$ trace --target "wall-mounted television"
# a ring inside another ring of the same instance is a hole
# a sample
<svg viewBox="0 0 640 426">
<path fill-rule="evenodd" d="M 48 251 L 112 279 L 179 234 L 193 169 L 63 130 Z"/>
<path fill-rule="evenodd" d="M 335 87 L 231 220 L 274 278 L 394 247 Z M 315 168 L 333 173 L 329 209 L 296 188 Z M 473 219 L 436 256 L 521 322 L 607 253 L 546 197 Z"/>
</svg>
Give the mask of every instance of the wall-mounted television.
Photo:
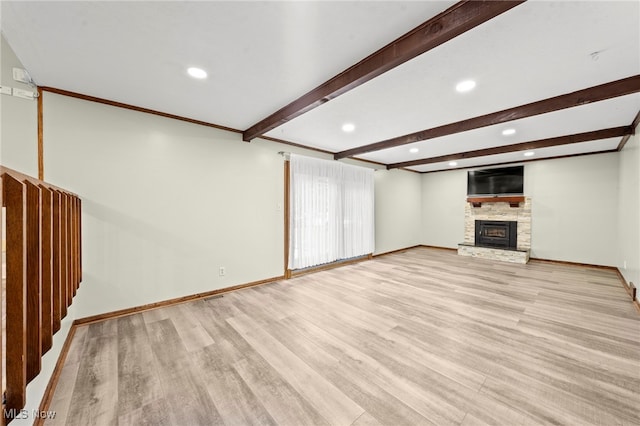
<svg viewBox="0 0 640 426">
<path fill-rule="evenodd" d="M 496 196 L 519 195 L 523 195 L 524 171 L 524 166 L 518 166 L 494 168 L 469 171 L 468 175 L 467 196 Z"/>
</svg>

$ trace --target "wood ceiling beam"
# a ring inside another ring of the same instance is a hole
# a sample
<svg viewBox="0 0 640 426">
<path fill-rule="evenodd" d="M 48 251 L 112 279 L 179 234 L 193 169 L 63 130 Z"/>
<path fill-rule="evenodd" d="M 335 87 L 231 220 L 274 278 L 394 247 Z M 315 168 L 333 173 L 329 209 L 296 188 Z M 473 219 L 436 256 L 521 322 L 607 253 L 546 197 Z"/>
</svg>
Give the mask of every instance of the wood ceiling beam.
<svg viewBox="0 0 640 426">
<path fill-rule="evenodd" d="M 334 155 L 335 160 L 399 146 L 489 126 L 578 106 L 639 92 L 640 92 L 640 74 L 630 77 L 562 95 L 496 112 L 440 126 L 393 138 L 383 141 L 339 152 Z"/>
<path fill-rule="evenodd" d="M 594 155 L 598 154 L 613 153 L 618 151 L 614 148 L 612 149 L 608 149 L 590 152 L 574 154 L 570 154 L 554 156 L 542 158 L 535 158 L 504 162 L 500 162 L 480 165 L 484 168 L 496 166 L 503 166 L 511 164 L 522 164 L 526 163 L 539 161 L 544 160 L 561 159 L 566 158 L 571 158 Z M 455 167 L 447 168 L 447 171 L 452 170 L 458 170 L 473 169 L 479 167 L 476 165 L 471 165 L 469 166 Z M 435 170 L 415 173 L 426 174 L 442 172 L 444 170 L 440 169 L 441 170 Z"/>
<path fill-rule="evenodd" d="M 260 136 L 296 117 L 301 115 L 382 74 L 436 47 L 524 2 L 525 1 L 464 0 L 425 22 L 359 62 L 249 128 L 243 132 L 243 141 L 249 141 Z"/>
<path fill-rule="evenodd" d="M 640 123 L 640 110 L 638 113 L 631 124 L 631 128 L 633 129 L 633 133 L 624 136 L 622 140 L 620 142 L 617 148 L 617 151 L 621 151 L 624 147 L 630 138 L 632 134 L 635 134 L 635 130 L 638 126 Z"/>
<path fill-rule="evenodd" d="M 594 131 L 543 139 L 520 143 L 459 153 L 404 162 L 396 163 L 387 165 L 387 169 L 391 169 L 429 164 L 473 158 L 481 157 L 512 152 L 517 152 L 578 143 L 624 136 L 632 134 L 634 129 L 630 126 L 620 126 L 622 127 L 611 128 Z"/>
</svg>

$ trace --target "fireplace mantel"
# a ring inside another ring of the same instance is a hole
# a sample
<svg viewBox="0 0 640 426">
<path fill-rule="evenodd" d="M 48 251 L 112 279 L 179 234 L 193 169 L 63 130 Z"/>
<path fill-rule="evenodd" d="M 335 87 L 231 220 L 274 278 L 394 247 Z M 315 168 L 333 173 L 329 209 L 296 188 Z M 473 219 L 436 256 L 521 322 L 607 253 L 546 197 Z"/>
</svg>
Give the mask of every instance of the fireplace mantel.
<svg viewBox="0 0 640 426">
<path fill-rule="evenodd" d="M 467 202 L 471 203 L 475 207 L 480 207 L 484 203 L 491 203 L 504 202 L 509 203 L 510 207 L 518 208 L 521 202 L 525 202 L 525 196 L 506 196 L 502 197 L 498 196 L 493 197 L 468 197 Z"/>
</svg>

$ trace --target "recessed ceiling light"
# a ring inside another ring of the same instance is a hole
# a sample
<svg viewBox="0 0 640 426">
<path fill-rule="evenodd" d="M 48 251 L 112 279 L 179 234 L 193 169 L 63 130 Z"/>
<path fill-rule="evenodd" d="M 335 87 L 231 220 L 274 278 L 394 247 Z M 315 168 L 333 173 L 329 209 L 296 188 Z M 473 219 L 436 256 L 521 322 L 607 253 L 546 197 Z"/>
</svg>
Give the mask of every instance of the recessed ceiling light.
<svg viewBox="0 0 640 426">
<path fill-rule="evenodd" d="M 343 123 L 342 130 L 345 132 L 353 132 L 355 129 L 355 125 L 352 123 L 345 123 L 344 125 Z"/>
<path fill-rule="evenodd" d="M 528 151 L 523 154 L 526 157 L 530 157 L 534 155 L 536 153 L 532 151 Z"/>
<path fill-rule="evenodd" d="M 447 164 L 452 167 L 457 166 L 458 163 L 454 161 L 452 161 Z"/>
<path fill-rule="evenodd" d="M 503 129 L 502 134 L 503 136 L 507 136 L 514 135 L 516 132 L 516 130 L 512 128 L 509 128 L 504 130 Z"/>
<path fill-rule="evenodd" d="M 191 67 L 187 69 L 187 73 L 192 77 L 198 79 L 205 79 L 207 76 L 207 72 L 202 69 L 195 67 Z"/>
<path fill-rule="evenodd" d="M 476 82 L 472 80 L 464 80 L 466 81 L 459 82 L 456 86 L 456 90 L 459 92 L 467 92 L 475 88 L 476 84 Z"/>
<path fill-rule="evenodd" d="M 410 151 L 410 153 L 414 153 L 414 154 L 419 152 L 419 149 L 417 148 L 412 148 L 408 151 Z"/>
</svg>

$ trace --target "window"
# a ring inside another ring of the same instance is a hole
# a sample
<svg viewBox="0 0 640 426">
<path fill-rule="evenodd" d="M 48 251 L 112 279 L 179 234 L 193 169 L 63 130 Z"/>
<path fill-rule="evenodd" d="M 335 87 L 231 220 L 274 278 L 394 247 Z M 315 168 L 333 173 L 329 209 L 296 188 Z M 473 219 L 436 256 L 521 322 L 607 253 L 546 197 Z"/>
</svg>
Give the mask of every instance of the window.
<svg viewBox="0 0 640 426">
<path fill-rule="evenodd" d="M 290 237 L 289 268 L 299 269 L 372 253 L 374 248 L 374 189 L 373 170 L 331 161 L 317 159 L 292 154 L 290 158 Z"/>
</svg>

